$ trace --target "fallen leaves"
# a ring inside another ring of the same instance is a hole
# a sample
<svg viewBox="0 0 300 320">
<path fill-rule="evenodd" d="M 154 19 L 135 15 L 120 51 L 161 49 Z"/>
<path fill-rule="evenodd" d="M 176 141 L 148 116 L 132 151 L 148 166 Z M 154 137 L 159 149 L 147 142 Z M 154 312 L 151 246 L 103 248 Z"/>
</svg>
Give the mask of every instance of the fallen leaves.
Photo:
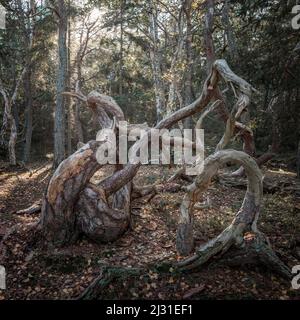
<svg viewBox="0 0 300 320">
<path fill-rule="evenodd" d="M 183 295 L 183 299 L 188 299 L 195 295 L 196 294 L 200 293 L 200 292 L 204 291 L 205 287 L 204 283 L 203 285 L 201 285 L 197 287 L 195 287 L 189 290 Z"/>
<path fill-rule="evenodd" d="M 125 237 L 120 239 L 119 239 L 117 243 L 118 243 L 119 246 L 124 247 L 130 247 L 132 244 L 134 240 L 134 238 L 132 237 Z"/>
<path fill-rule="evenodd" d="M 157 226 L 158 227 L 156 222 L 152 221 L 150 223 L 145 225 L 145 228 L 150 231 L 154 231 L 157 230 Z"/>
<path fill-rule="evenodd" d="M 5 298 L 14 299 L 33 299 L 37 298 L 64 299 L 79 296 L 99 272 L 100 265 L 129 266 L 146 268 L 150 265 L 169 259 L 173 261 L 176 257 L 175 244 L 179 204 L 184 193 L 174 194 L 162 193 L 149 203 L 142 203 L 134 204 L 133 225 L 135 227 L 114 243 L 104 245 L 91 243 L 88 239 L 84 239 L 70 247 L 56 251 L 55 254 L 64 257 L 71 254 L 81 259 L 80 267 L 74 268 L 77 259 L 68 263 L 72 269 L 71 273 L 66 273 L 59 264 L 59 260 L 53 259 L 47 264 L 43 263 L 43 258 L 46 253 L 31 247 L 29 225 L 32 221 L 32 216 L 26 215 L 21 217 L 0 215 L 0 235 L 7 233 L 8 227 L 20 223 L 21 237 L 12 237 L 7 243 L 10 255 L 7 265 L 9 289 L 5 294 Z M 213 271 L 204 268 L 185 278 L 172 268 L 168 267 L 165 274 L 149 270 L 136 279 L 126 280 L 126 286 L 115 282 L 108 288 L 113 292 L 111 298 L 183 299 L 199 298 L 199 296 L 225 298 L 230 297 L 277 298 L 288 299 L 292 294 L 286 290 L 286 284 L 279 279 L 275 280 L 257 270 L 245 270 L 241 272 L 228 268 L 218 268 Z M 296 252 L 300 253 L 299 244 L 295 242 L 294 247 L 289 247 L 291 240 L 291 235 L 298 234 L 297 213 L 300 206 L 292 197 L 286 198 L 276 195 L 265 195 L 266 212 L 260 220 L 275 246 L 285 246 L 284 251 L 290 260 L 291 252 L 296 258 Z M 244 191 L 230 192 L 229 188 L 216 185 L 207 192 L 214 207 L 195 212 L 195 233 L 198 244 L 206 241 L 214 236 L 231 220 L 238 209 L 237 205 L 242 200 Z M 43 191 L 43 184 L 37 178 L 28 185 L 21 187 L 7 203 L 10 208 L 17 203 L 20 208 L 30 206 L 33 197 L 42 196 L 35 190 Z M 6 187 L 8 192 L 18 187 L 15 181 L 10 181 L 14 183 Z M 148 175 L 141 169 L 141 179 Z M 251 241 L 252 233 L 245 235 Z M 4 298 L 4 293 L 0 292 L 0 300 Z M 105 297 L 110 292 L 106 291 L 102 293 Z M 7 192 L 2 198 L 6 197 L 11 193 Z M 34 183 L 34 189 L 29 189 Z M 29 191 L 24 192 L 27 187 Z M 178 256 L 178 260 L 183 258 Z"/>
</svg>

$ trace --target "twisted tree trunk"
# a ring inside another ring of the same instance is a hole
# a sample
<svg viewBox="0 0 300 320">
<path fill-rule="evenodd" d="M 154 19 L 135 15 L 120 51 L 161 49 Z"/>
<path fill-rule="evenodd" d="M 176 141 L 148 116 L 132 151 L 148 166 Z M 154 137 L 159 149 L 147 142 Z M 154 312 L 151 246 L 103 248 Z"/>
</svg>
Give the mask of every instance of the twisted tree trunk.
<svg viewBox="0 0 300 320">
<path fill-rule="evenodd" d="M 142 163 L 122 165 L 116 163 L 114 174 L 95 184 L 89 181 L 98 170 L 103 170 L 104 166 L 99 164 L 97 160 L 97 150 L 105 141 L 90 141 L 59 165 L 50 181 L 43 201 L 40 225 L 45 238 L 55 246 L 68 244 L 76 240 L 79 234 L 83 234 L 95 241 L 102 242 L 109 242 L 117 239 L 127 230 L 130 224 L 131 212 L 131 201 L 139 197 L 155 195 L 156 192 L 164 190 L 181 190 L 178 185 L 136 187 L 132 182 Z M 246 153 L 232 150 L 217 152 L 206 159 L 204 165 L 204 170 L 187 189 L 187 193 L 183 200 L 181 207 L 181 215 L 177 233 L 177 250 L 182 255 L 190 254 L 194 246 L 193 235 L 193 209 L 195 202 L 199 200 L 201 193 L 207 189 L 213 176 L 217 174 L 218 169 L 228 162 L 232 162 L 242 165 L 248 177 L 248 188 L 242 205 L 231 225 L 222 232 L 219 236 L 197 250 L 195 256 L 180 262 L 177 266 L 181 269 L 192 269 L 198 267 L 217 254 L 226 252 L 231 246 L 237 247 L 239 256 L 252 261 L 260 261 L 276 270 L 285 276 L 289 276 L 289 271 L 272 250 L 266 238 L 257 228 L 257 223 L 262 197 L 262 175 L 254 159 Z M 238 114 L 249 102 L 248 98 L 253 90 L 252 86 L 231 71 L 225 60 L 218 60 L 213 64 L 211 73 L 205 82 L 201 96 L 191 104 L 178 110 L 162 120 L 156 125 L 155 129 L 168 128 L 204 109 L 215 95 L 219 80 L 223 79 L 232 85 L 236 89 L 238 100 L 233 110 Z M 85 103 L 93 112 L 98 121 L 101 128 L 112 128 L 116 133 L 119 129 L 119 122 L 124 120 L 124 113 L 112 98 L 93 91 L 86 98 L 81 92 L 64 94 L 76 97 Z M 144 135 L 131 147 L 134 155 L 148 142 L 150 135 L 150 128 L 144 124 L 133 126 L 148 130 L 148 134 Z M 235 261 L 235 257 L 230 257 L 231 264 Z"/>
<path fill-rule="evenodd" d="M 97 162 L 97 150 L 105 141 L 90 141 L 61 163 L 56 170 L 50 181 L 43 200 L 40 227 L 45 238 L 55 246 L 65 245 L 75 241 L 80 233 L 97 242 L 109 242 L 117 239 L 130 227 L 131 209 L 131 200 L 148 195 L 153 196 L 157 192 L 164 190 L 181 190 L 181 186 L 173 184 L 162 186 L 154 186 L 138 187 L 133 184 L 133 179 L 139 170 L 141 163 L 122 165 L 116 163 L 114 174 L 95 184 L 90 181 L 94 174 L 105 167 Z M 217 152 L 206 159 L 204 165 L 204 170 L 187 189 L 187 193 L 183 200 L 181 207 L 181 215 L 177 233 L 177 250 L 182 255 L 188 255 L 193 249 L 194 244 L 193 235 L 193 209 L 195 202 L 199 200 L 201 193 L 207 189 L 213 176 L 217 174 L 219 168 L 228 162 L 232 162 L 242 165 L 248 177 L 248 188 L 242 205 L 231 225 L 227 228 L 216 238 L 197 249 L 194 256 L 178 263 L 177 267 L 184 270 L 199 267 L 215 255 L 226 252 L 232 245 L 237 248 L 238 256 L 244 261 L 259 261 L 279 272 L 286 277 L 290 276 L 288 268 L 283 264 L 272 250 L 266 237 L 257 229 L 257 225 L 262 197 L 262 175 L 254 159 L 246 153 L 232 150 Z M 201 96 L 191 104 L 175 112 L 162 120 L 156 125 L 155 129 L 168 128 L 204 109 L 216 94 L 218 82 L 221 78 L 230 83 L 238 89 L 238 101 L 234 109 L 238 114 L 248 102 L 247 98 L 254 89 L 245 81 L 234 74 L 224 60 L 218 60 L 213 64 L 211 73 L 205 82 Z M 93 91 L 86 97 L 80 92 L 64 94 L 78 98 L 90 108 L 97 119 L 101 128 L 112 128 L 116 133 L 119 129 L 119 122 L 124 120 L 124 113 L 112 98 Z M 148 130 L 148 134 L 144 135 L 131 147 L 134 155 L 149 141 L 150 129 L 146 124 L 133 126 Z M 236 263 L 236 256 L 228 256 L 230 263 Z M 118 151 L 119 140 L 116 147 Z"/>
<path fill-rule="evenodd" d="M 117 238 L 128 228 L 130 221 L 130 209 L 132 185 L 132 181 L 139 169 L 141 163 L 123 165 L 117 165 L 114 174 L 95 185 L 91 184 L 90 180 L 96 171 L 103 167 L 97 162 L 96 153 L 101 143 L 100 141 L 91 141 L 66 159 L 59 165 L 49 183 L 43 202 L 40 226 L 45 237 L 49 242 L 55 245 L 65 245 L 76 240 L 80 232 L 94 240 L 101 241 L 111 241 Z M 118 123 L 124 120 L 124 113 L 112 98 L 93 91 L 86 97 L 79 92 L 75 93 L 65 93 L 66 95 L 73 96 L 81 100 L 90 108 L 97 119 L 101 128 L 113 128 L 118 131 Z M 169 128 L 181 120 L 202 110 L 210 102 L 217 80 L 218 69 L 216 66 L 205 83 L 201 96 L 193 103 L 165 118 L 157 124 L 156 129 Z M 136 153 L 147 141 L 146 136 L 134 144 L 133 149 Z"/>
<path fill-rule="evenodd" d="M 290 271 L 280 260 L 273 251 L 265 235 L 258 230 L 257 223 L 259 216 L 263 192 L 262 182 L 263 176 L 258 166 L 253 158 L 243 152 L 232 150 L 224 150 L 216 153 L 207 158 L 205 162 L 203 171 L 187 189 L 187 193 L 183 200 L 181 207 L 181 217 L 177 232 L 177 250 L 182 255 L 189 255 L 193 249 L 194 244 L 193 237 L 193 208 L 196 201 L 198 201 L 202 193 L 207 190 L 213 177 L 217 174 L 218 170 L 228 162 L 242 165 L 245 170 L 248 180 L 247 190 L 241 207 L 231 224 L 219 235 L 205 244 L 196 249 L 195 255 L 178 263 L 178 267 L 182 269 L 189 270 L 200 267 L 215 255 L 223 255 L 230 247 L 234 246 L 238 248 L 238 255 L 243 258 L 238 261 L 243 263 L 252 260 L 261 262 L 286 277 L 290 277 Z M 234 257 L 229 257 L 233 261 Z"/>
</svg>

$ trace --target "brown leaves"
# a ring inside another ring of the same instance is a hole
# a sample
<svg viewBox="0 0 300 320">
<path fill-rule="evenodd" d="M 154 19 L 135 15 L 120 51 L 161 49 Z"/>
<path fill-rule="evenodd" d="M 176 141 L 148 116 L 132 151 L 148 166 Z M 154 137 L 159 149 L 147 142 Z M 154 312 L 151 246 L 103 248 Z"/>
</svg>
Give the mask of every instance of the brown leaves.
<svg viewBox="0 0 300 320">
<path fill-rule="evenodd" d="M 121 238 L 118 242 L 118 245 L 122 247 L 130 247 L 132 244 L 134 240 L 134 238 L 132 237 L 123 237 L 125 238 Z"/>
<path fill-rule="evenodd" d="M 148 224 L 144 226 L 146 227 L 145 228 L 150 231 L 155 231 L 157 229 L 157 225 L 156 222 L 152 221 Z"/>
<path fill-rule="evenodd" d="M 205 289 L 205 285 L 203 285 L 205 284 L 201 285 L 197 287 L 195 287 L 189 290 L 183 295 L 183 299 L 188 299 L 192 297 L 192 296 L 201 292 Z"/>
<path fill-rule="evenodd" d="M 0 206 L 3 211 L 0 215 L 0 236 L 6 234 L 9 228 L 17 222 L 20 222 L 20 235 L 13 234 L 5 242 L 8 256 L 5 265 L 8 271 L 7 277 L 9 288 L 5 293 L 0 291 L 0 299 L 35 299 L 39 298 L 58 299 L 68 299 L 80 295 L 99 273 L 99 269 L 102 265 L 145 268 L 149 264 L 154 264 L 168 259 L 175 261 L 175 242 L 178 212 L 177 203 L 181 203 L 182 193 L 173 194 L 167 193 L 160 194 L 150 203 L 134 202 L 133 206 L 139 214 L 132 216 L 134 229 L 123 235 L 118 242 L 102 245 L 93 243 L 86 239 L 56 253 L 56 258 L 46 259 L 46 252 L 39 247 L 31 247 L 31 232 L 28 226 L 32 216 L 10 216 L 4 212 L 16 211 L 31 204 L 40 197 L 48 180 L 43 180 L 47 173 L 44 168 L 38 171 L 36 176 L 32 176 L 28 185 L 26 181 L 28 173 L 23 173 L 24 177 L 20 176 L 22 185 L 14 178 L 9 178 L 12 185 L 7 185 L 7 179 L 0 187 L 0 198 L 5 200 Z M 124 286 L 117 282 L 112 283 L 110 288 L 114 287 L 112 293 L 107 289 L 103 292 L 104 296 L 113 298 L 186 299 L 198 299 L 204 296 L 210 298 L 275 298 L 288 299 L 292 297 L 298 298 L 296 291 L 290 292 L 285 282 L 256 270 L 245 269 L 243 271 L 221 267 L 213 271 L 204 268 L 184 278 L 182 274 L 178 274 L 171 268 L 164 273 L 146 270 L 140 277 L 127 279 Z M 300 257 L 300 238 L 291 246 L 291 241 L 299 234 L 298 211 L 299 203 L 291 196 L 285 198 L 277 194 L 265 195 L 265 213 L 261 219 L 276 248 L 282 248 L 292 266 L 298 262 L 291 259 L 291 254 Z M 228 187 L 217 184 L 205 193 L 210 197 L 214 206 L 196 212 L 195 217 L 196 241 L 205 242 L 223 228 L 222 221 L 225 225 L 231 221 L 238 207 L 235 205 L 242 200 L 243 190 L 228 191 Z M 73 270 L 70 274 L 60 271 L 65 264 L 58 261 L 71 253 L 77 257 L 70 265 Z M 147 168 L 143 168 L 140 173 L 142 178 L 148 177 Z M 251 239 L 251 233 L 246 235 L 246 239 Z M 79 256 L 82 262 L 77 268 Z M 156 169 L 151 168 L 152 176 Z"/>
</svg>

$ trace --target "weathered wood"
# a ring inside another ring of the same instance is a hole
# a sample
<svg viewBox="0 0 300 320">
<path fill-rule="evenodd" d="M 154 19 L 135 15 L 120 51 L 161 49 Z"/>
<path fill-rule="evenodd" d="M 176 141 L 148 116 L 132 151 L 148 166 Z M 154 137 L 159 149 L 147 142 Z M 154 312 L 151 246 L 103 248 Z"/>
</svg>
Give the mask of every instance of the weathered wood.
<svg viewBox="0 0 300 320">
<path fill-rule="evenodd" d="M 29 207 L 25 209 L 19 210 L 15 213 L 18 215 L 22 215 L 31 214 L 37 213 L 41 211 L 41 201 L 37 202 L 39 203 L 35 203 Z"/>
<path fill-rule="evenodd" d="M 259 215 L 263 192 L 262 179 L 262 174 L 253 158 L 243 152 L 231 150 L 227 150 L 218 152 L 205 159 L 204 170 L 187 189 L 188 191 L 182 202 L 180 220 L 177 232 L 177 250 L 182 255 L 186 255 L 190 254 L 193 248 L 193 207 L 203 192 L 207 190 L 213 176 L 217 174 L 218 170 L 227 163 L 236 163 L 244 167 L 248 180 L 247 190 L 241 207 L 231 224 L 219 235 L 205 244 L 196 249 L 195 255 L 178 263 L 178 267 L 185 270 L 189 270 L 200 267 L 214 256 L 218 254 L 223 254 L 233 245 L 244 249 L 247 233 L 251 234 L 255 242 L 254 248 L 259 255 L 259 259 L 283 275 L 289 278 L 290 274 L 288 269 L 280 260 L 272 250 L 267 239 L 257 228 L 257 222 Z"/>
<path fill-rule="evenodd" d="M 47 240 L 53 244 L 62 245 L 76 240 L 78 234 L 78 230 L 76 224 L 76 215 L 74 209 L 80 193 L 84 188 L 94 174 L 100 167 L 96 158 L 96 151 L 101 142 L 91 141 L 61 163 L 53 175 L 50 181 L 45 195 L 43 201 L 42 207 L 41 224 L 44 235 Z"/>
<path fill-rule="evenodd" d="M 138 194 L 137 190 L 132 194 L 132 182 L 142 163 L 115 166 L 115 173 L 95 185 L 91 184 L 90 180 L 96 171 L 102 168 L 96 161 L 96 150 L 101 142 L 92 141 L 82 147 L 67 159 L 58 167 L 50 181 L 43 201 L 41 225 L 45 238 L 55 245 L 67 244 L 77 239 L 77 236 L 81 233 L 96 241 L 103 242 L 113 241 L 123 234 L 130 225 L 130 207 L 132 199 Z M 198 99 L 189 105 L 173 113 L 162 120 L 156 125 L 154 129 L 167 129 L 188 117 L 204 110 L 213 97 L 219 80 L 223 79 L 237 88 L 242 93 L 238 103 L 245 100 L 243 95 L 250 95 L 254 89 L 245 81 L 234 74 L 230 69 L 225 60 L 218 60 L 213 64 L 211 72 L 204 84 L 202 93 Z M 77 98 L 85 103 L 87 107 L 91 109 L 101 128 L 112 128 L 116 133 L 119 129 L 119 122 L 124 120 L 124 113 L 112 98 L 94 91 L 86 97 L 79 91 L 75 93 L 63 93 Z M 138 151 L 143 145 L 148 143 L 151 129 L 145 124 L 137 127 L 145 128 L 148 133 L 135 143 L 132 148 L 133 153 Z M 192 224 L 192 220 L 180 224 L 183 229 L 182 236 L 187 240 L 186 233 L 191 234 L 192 228 L 188 227 Z M 157 185 L 156 187 L 140 190 L 140 194 L 152 194 L 162 189 Z M 190 215 L 185 219 L 190 219 Z"/>
<path fill-rule="evenodd" d="M 114 194 L 111 207 L 102 190 L 94 186 L 89 185 L 81 193 L 78 203 L 76 204 L 75 211 L 78 215 L 77 222 L 79 231 L 83 233 L 91 239 L 97 242 L 110 242 L 119 238 L 128 228 L 130 224 L 130 216 L 131 210 L 130 203 L 131 185 L 129 184 L 120 189 Z"/>
</svg>

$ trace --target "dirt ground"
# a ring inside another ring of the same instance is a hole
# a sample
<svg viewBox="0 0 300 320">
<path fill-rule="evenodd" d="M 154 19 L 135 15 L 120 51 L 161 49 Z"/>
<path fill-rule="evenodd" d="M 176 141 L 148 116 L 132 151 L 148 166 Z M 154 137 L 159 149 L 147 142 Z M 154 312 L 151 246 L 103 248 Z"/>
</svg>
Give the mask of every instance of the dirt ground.
<svg viewBox="0 0 300 320">
<path fill-rule="evenodd" d="M 175 272 L 172 268 L 163 272 L 155 267 L 158 263 L 168 260 L 179 260 L 175 248 L 176 230 L 180 204 L 184 193 L 166 193 L 158 195 L 148 203 L 144 198 L 133 203 L 132 227 L 121 239 L 114 243 L 98 245 L 82 238 L 74 245 L 65 248 L 52 250 L 39 246 L 34 226 L 39 221 L 39 213 L 27 215 L 15 213 L 19 210 L 26 208 L 41 199 L 51 175 L 51 163 L 35 163 L 26 168 L 9 169 L 5 163 L 0 163 L 0 242 L 5 236 L 0 253 L 0 264 L 5 266 L 7 274 L 7 290 L 0 290 L 0 299 L 76 299 L 99 273 L 103 266 L 137 268 L 142 268 L 146 271 L 141 274 L 124 277 L 120 277 L 109 283 L 99 295 L 100 299 L 300 299 L 300 290 L 294 290 L 289 282 L 260 267 L 244 267 L 232 268 L 220 265 L 206 265 L 196 272 L 181 274 Z M 264 172 L 270 183 L 277 183 L 279 187 L 271 193 L 265 193 L 263 207 L 258 227 L 267 234 L 277 254 L 290 268 L 300 263 L 300 195 L 292 191 L 288 192 L 280 188 L 282 186 L 298 184 L 294 173 L 275 168 L 271 169 L 263 168 Z M 215 182 L 204 196 L 205 201 L 208 197 L 211 207 L 195 211 L 195 234 L 197 245 L 205 242 L 223 230 L 231 221 L 239 208 L 245 192 L 243 188 L 229 187 Z M 143 167 L 137 178 L 137 183 L 149 184 L 167 177 L 170 173 L 168 167 L 161 168 Z"/>
</svg>

